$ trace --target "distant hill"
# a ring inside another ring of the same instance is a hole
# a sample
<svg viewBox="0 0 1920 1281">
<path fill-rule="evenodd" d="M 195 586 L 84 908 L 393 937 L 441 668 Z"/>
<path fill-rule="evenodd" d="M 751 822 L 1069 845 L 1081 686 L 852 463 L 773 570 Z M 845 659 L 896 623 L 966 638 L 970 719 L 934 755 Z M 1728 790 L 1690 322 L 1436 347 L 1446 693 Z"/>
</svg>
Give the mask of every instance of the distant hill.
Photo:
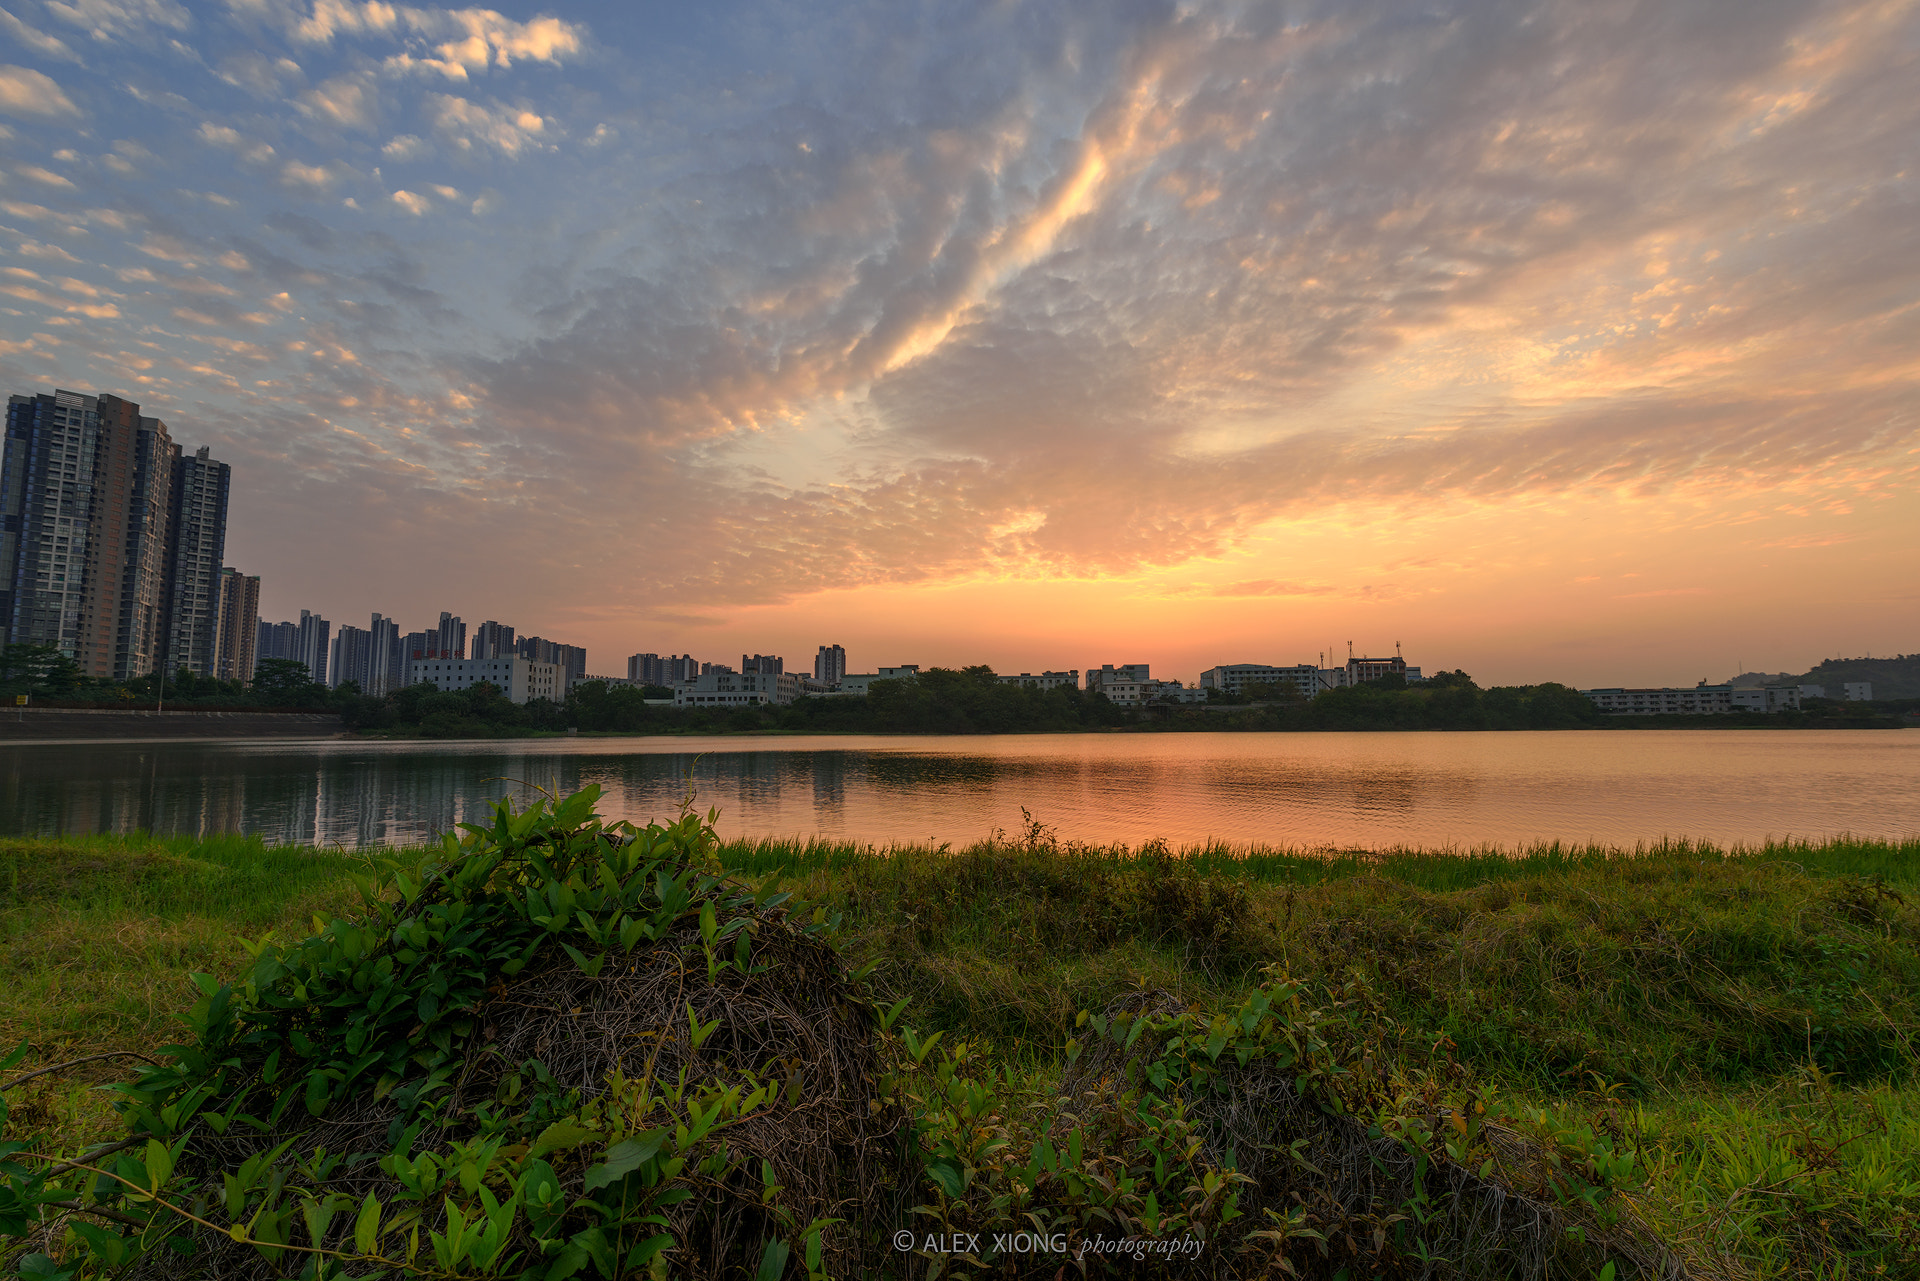
<svg viewBox="0 0 1920 1281">
<path fill-rule="evenodd" d="M 1823 686 L 1830 698 L 1841 698 L 1843 684 L 1861 681 L 1871 682 L 1874 699 L 1920 698 L 1920 654 L 1877 658 L 1828 659 L 1803 674 L 1742 673 L 1731 682 L 1738 686 L 1756 686 L 1768 684 L 1811 684 Z"/>
</svg>

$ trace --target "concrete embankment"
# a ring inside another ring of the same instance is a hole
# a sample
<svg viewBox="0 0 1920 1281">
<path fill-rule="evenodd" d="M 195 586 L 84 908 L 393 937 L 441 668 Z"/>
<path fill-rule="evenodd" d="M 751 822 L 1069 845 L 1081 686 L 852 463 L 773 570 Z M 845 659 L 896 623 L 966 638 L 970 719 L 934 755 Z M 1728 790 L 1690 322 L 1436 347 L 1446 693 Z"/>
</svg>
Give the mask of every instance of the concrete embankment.
<svg viewBox="0 0 1920 1281">
<path fill-rule="evenodd" d="M 39 741 L 178 739 L 320 739 L 337 737 L 347 732 L 341 718 L 332 714 L 237 711 L 211 711 L 195 709 L 132 710 L 0 707 L 0 745 L 10 742 Z"/>
</svg>

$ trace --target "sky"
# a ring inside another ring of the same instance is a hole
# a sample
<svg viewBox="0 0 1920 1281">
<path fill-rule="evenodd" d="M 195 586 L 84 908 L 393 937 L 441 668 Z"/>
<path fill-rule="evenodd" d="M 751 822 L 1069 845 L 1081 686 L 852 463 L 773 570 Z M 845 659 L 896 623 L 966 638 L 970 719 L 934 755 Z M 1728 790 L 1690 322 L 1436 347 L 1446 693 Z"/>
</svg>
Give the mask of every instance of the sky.
<svg viewBox="0 0 1920 1281">
<path fill-rule="evenodd" d="M 334 0 L 0 0 L 0 385 L 122 394 L 234 467 L 226 562 L 262 579 L 262 617 L 429 625 L 444 610 L 587 647 L 590 672 L 623 675 L 629 653 L 776 654 L 805 669 L 819 644 L 844 644 L 852 667 L 986 663 L 1005 673 L 1141 662 L 1186 682 L 1217 662 L 1308 662 L 1348 646 L 1495 683 L 1681 684 L 1920 644 L 1920 0 L 1432 0 L 1223 3 L 637 3 L 455 8 Z"/>
</svg>

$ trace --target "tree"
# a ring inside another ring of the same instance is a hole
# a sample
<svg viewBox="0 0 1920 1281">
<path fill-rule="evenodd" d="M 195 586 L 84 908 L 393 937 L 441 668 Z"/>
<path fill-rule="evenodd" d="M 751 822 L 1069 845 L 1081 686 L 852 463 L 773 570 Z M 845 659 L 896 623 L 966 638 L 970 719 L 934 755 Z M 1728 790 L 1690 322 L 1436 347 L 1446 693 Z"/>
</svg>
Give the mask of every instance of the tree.
<svg viewBox="0 0 1920 1281">
<path fill-rule="evenodd" d="M 82 675 L 76 663 L 56 646 L 47 644 L 10 644 L 0 654 L 0 680 L 55 691 L 70 690 L 81 681 Z"/>
<path fill-rule="evenodd" d="M 278 658 L 271 658 L 258 661 L 253 680 L 253 689 L 265 693 L 290 693 L 303 689 L 312 683 L 310 671 L 307 665 L 297 660 Z"/>
</svg>

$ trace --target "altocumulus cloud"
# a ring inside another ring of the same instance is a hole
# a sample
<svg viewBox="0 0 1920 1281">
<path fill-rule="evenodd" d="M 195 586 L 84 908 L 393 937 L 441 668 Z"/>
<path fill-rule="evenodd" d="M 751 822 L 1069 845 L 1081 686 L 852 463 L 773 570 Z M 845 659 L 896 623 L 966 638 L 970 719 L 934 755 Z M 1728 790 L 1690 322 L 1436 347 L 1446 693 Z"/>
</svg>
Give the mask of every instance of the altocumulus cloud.
<svg viewBox="0 0 1920 1281">
<path fill-rule="evenodd" d="M 1332 505 L 1384 514 L 1443 495 L 1487 503 L 1591 491 L 1637 497 L 1731 484 L 1858 492 L 1913 482 L 1920 247 L 1911 138 L 1920 135 L 1915 4 L 1793 2 L 1373 3 L 1048 6 L 824 5 L 655 30 L 625 11 L 576 9 L 513 20 L 486 9 L 253 0 L 185 27 L 166 4 L 97 11 L 90 60 L 149 36 L 184 41 L 195 54 L 140 71 L 112 129 L 174 166 L 199 202 L 79 168 L 37 238 L 111 274 L 151 245 L 204 269 L 191 304 L 173 286 L 119 299 L 91 355 L 72 342 L 6 355 L 14 379 L 137 379 L 259 477 L 279 520 L 280 555 L 301 574 L 325 572 L 293 550 L 324 536 L 343 562 L 370 563 L 407 538 L 476 577 L 543 566 L 539 591 L 636 611 L 763 602 L 821 589 L 995 574 L 1117 575 L 1229 553 L 1274 521 Z M 44 120 L 49 135 L 10 141 L 13 172 L 50 169 L 51 130 L 79 120 L 52 52 L 0 86 L 0 106 Z M 1319 593 L 1314 583 L 1239 575 L 1204 592 L 1238 598 Z M 20 13 L 36 30 L 85 24 L 42 4 Z M 89 208 L 121 217 L 121 230 L 82 224 Z M 541 538 L 488 542 L 526 520 Z"/>
</svg>

